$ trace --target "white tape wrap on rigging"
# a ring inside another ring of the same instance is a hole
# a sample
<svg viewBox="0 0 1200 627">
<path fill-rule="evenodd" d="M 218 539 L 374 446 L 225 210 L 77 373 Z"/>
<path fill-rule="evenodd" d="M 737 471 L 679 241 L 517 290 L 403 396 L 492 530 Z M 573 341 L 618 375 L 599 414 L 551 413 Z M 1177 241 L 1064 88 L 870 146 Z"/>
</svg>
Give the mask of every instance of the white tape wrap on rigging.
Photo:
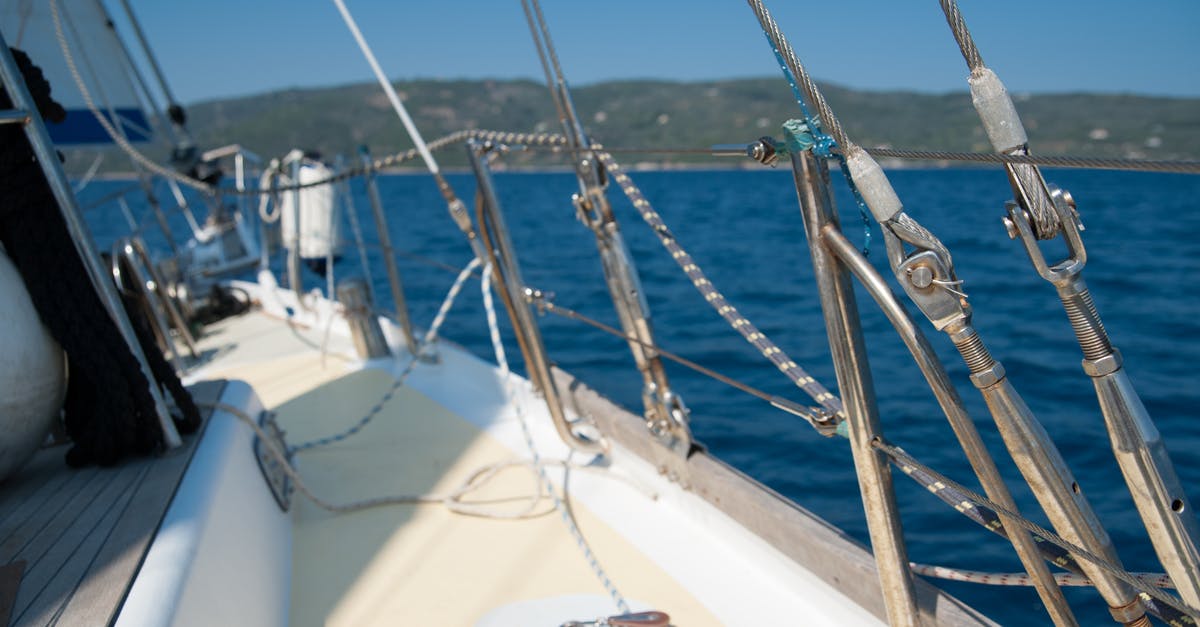
<svg viewBox="0 0 1200 627">
<path fill-rule="evenodd" d="M 1013 103 L 1004 85 L 995 73 L 989 68 L 984 67 L 974 71 L 968 80 L 971 92 L 973 104 L 979 115 L 993 148 L 998 152 L 1005 153 L 1024 146 L 1028 143 L 1026 132 Z"/>
<path fill-rule="evenodd" d="M 852 146 L 846 156 L 847 167 L 854 183 L 876 220 L 881 224 L 887 222 L 903 210 L 903 206 L 892 186 L 876 160 L 860 147 Z"/>
</svg>

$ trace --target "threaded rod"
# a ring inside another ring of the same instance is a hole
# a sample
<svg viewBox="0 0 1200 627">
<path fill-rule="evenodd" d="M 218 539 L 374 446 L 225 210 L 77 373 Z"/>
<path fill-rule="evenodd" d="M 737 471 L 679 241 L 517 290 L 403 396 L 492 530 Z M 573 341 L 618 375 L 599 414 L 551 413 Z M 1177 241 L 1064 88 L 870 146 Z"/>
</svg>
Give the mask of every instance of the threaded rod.
<svg viewBox="0 0 1200 627">
<path fill-rule="evenodd" d="M 979 336 L 973 329 L 969 329 L 964 338 L 954 340 L 955 345 L 962 356 L 971 373 L 976 374 L 990 369 L 994 366 L 995 362 Z"/>
<path fill-rule="evenodd" d="M 1081 291 L 1065 294 L 1060 291 L 1059 295 L 1073 330 L 1077 338 L 1085 359 L 1091 361 L 1097 360 L 1111 355 L 1113 351 L 1111 343 L 1098 314 L 1089 290 L 1085 287 Z"/>
</svg>

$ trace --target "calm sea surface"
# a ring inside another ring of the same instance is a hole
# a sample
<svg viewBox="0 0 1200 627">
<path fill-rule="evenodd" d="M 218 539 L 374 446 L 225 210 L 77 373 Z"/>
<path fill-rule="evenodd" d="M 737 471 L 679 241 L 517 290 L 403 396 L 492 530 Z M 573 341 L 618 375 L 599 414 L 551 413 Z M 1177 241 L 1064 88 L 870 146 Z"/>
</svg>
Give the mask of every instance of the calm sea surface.
<svg viewBox="0 0 1200 627">
<path fill-rule="evenodd" d="M 1091 383 L 1080 368 L 1081 354 L 1052 287 L 1037 276 L 1018 243 L 1008 239 L 1000 222 L 1010 191 L 999 170 L 900 170 L 889 174 L 908 211 L 946 243 L 973 305 L 977 330 L 1059 446 L 1130 570 L 1160 571 L 1113 458 Z M 1200 503 L 1200 421 L 1196 421 L 1200 354 L 1200 176 L 1052 171 L 1046 177 L 1073 192 L 1083 218 L 1089 261 L 1084 273 L 1110 335 L 1125 357 L 1125 366 L 1164 438 L 1194 503 Z M 836 388 L 795 192 L 787 171 L 635 172 L 633 178 L 682 244 L 731 303 L 827 387 Z M 668 363 L 672 383 L 691 408 L 693 432 L 712 452 L 865 542 L 867 533 L 849 449 L 844 440 L 819 438 L 805 423 L 726 386 Z M 556 293 L 556 302 L 617 326 L 603 280 L 592 233 L 576 220 L 569 199 L 577 184 L 565 173 L 501 173 L 495 179 L 527 284 Z M 755 387 L 808 404 L 809 400 L 735 333 L 704 301 L 618 190 L 610 196 L 644 283 L 658 341 L 666 348 Z M 977 486 L 948 426 L 903 345 L 868 295 L 860 291 L 859 300 L 886 437 L 925 462 L 972 486 Z M 393 176 L 380 179 L 394 244 L 406 254 L 399 258 L 414 321 L 426 327 L 454 276 L 427 260 L 461 268 L 470 258 L 469 248 L 448 217 L 432 182 L 424 176 Z M 1008 542 L 986 533 L 897 472 L 896 481 L 912 561 L 987 571 L 1021 570 Z M 559 365 L 627 407 L 640 408 L 640 380 L 624 342 L 552 314 L 540 319 L 548 349 Z M 1006 454 L 986 410 L 951 344 L 910 307 L 932 340 L 1027 516 L 1046 523 Z M 942 586 L 1004 624 L 1049 623 L 1033 591 L 941 582 Z M 491 353 L 478 290 L 465 290 L 442 333 L 489 360 Z M 127 227 L 119 211 L 111 205 L 87 213 L 102 248 Z M 1075 589 L 1067 593 L 1084 625 L 1109 622 L 1101 600 L 1088 591 Z M 864 242 L 862 219 L 834 173 L 844 230 L 854 242 Z M 381 309 L 392 308 L 384 267 L 373 249 L 369 269 Z M 376 240 L 364 193 L 356 181 L 353 196 L 368 240 Z M 880 233 L 871 232 L 870 257 L 888 277 Z M 364 273 L 351 249 L 335 267 L 339 276 Z M 453 174 L 449 179 L 463 199 L 474 197 L 472 177 Z M 96 199 L 121 184 L 96 182 L 83 197 Z M 147 239 L 162 249 L 162 239 L 148 226 Z M 178 234 L 187 230 L 178 215 L 171 218 Z M 312 287 L 325 284 L 310 274 Z"/>
</svg>

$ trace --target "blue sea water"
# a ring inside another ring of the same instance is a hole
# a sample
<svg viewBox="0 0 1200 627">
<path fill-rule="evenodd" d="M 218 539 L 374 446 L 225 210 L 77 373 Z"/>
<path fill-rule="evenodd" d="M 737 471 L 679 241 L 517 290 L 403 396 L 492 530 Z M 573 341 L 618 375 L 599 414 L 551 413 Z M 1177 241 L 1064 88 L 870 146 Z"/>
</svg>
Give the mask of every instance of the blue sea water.
<svg viewBox="0 0 1200 627">
<path fill-rule="evenodd" d="M 1014 384 L 1057 443 L 1130 570 L 1160 571 L 1113 458 L 1091 383 L 1080 368 L 1080 351 L 1052 287 L 1037 276 L 1018 242 L 1009 240 L 1000 221 L 1011 192 L 1000 170 L 897 170 L 889 174 L 908 211 L 946 243 L 972 303 L 979 332 Z M 1047 178 L 1074 193 L 1084 222 L 1088 259 L 1085 276 L 1114 343 L 1124 354 L 1126 369 L 1162 433 L 1185 487 L 1200 500 L 1200 422 L 1195 420 L 1200 388 L 1194 380 L 1200 360 L 1200 178 L 1182 175 L 1048 170 Z M 791 174 L 783 170 L 636 172 L 632 177 L 681 243 L 729 301 L 820 381 L 837 389 Z M 865 542 L 868 537 L 847 442 L 818 436 L 805 423 L 751 397 L 668 362 L 670 381 L 692 409 L 692 430 L 710 451 Z M 593 236 L 576 218 L 569 199 L 577 184 L 568 173 L 498 173 L 495 182 L 527 284 L 554 293 L 556 302 L 615 326 L 617 322 L 603 281 Z M 613 193 L 615 211 L 640 272 L 660 345 L 759 389 L 806 403 L 808 399 L 725 324 L 697 292 L 619 191 Z M 858 297 L 886 437 L 926 463 L 973 487 L 977 486 L 950 430 L 905 348 L 869 296 L 860 291 Z M 427 326 L 454 275 L 428 261 L 462 268 L 471 251 L 448 217 L 433 182 L 425 176 L 388 176 L 379 180 L 414 320 Z M 986 571 L 1021 570 L 1008 542 L 978 528 L 897 472 L 895 478 L 912 561 Z M 626 407 L 640 407 L 640 380 L 624 342 L 572 321 L 549 315 L 540 319 L 550 355 L 561 366 Z M 952 345 L 910 307 L 939 353 L 1026 515 L 1046 523 L 1006 454 L 991 420 Z M 1049 624 L 1033 590 L 936 582 L 1003 624 Z M 488 359 L 491 353 L 478 290 L 465 290 L 442 334 Z M 87 215 L 102 248 L 126 227 L 115 206 L 90 209 Z M 1086 589 L 1067 593 L 1083 625 L 1109 622 L 1103 602 Z M 862 221 L 837 173 L 833 174 L 844 229 L 853 241 L 864 242 Z M 369 269 L 381 309 L 392 308 L 384 268 L 374 248 Z M 354 199 L 368 239 L 376 240 L 363 188 L 354 182 Z M 334 267 L 337 275 L 364 274 L 352 250 Z M 874 229 L 869 256 L 888 277 L 880 233 Z M 448 179 L 463 199 L 473 198 L 473 179 L 453 174 Z M 83 196 L 99 198 L 118 184 L 96 183 Z M 161 249 L 163 241 L 150 229 L 146 236 Z M 187 232 L 176 214 L 176 232 Z M 324 281 L 310 274 L 312 288 Z"/>
</svg>

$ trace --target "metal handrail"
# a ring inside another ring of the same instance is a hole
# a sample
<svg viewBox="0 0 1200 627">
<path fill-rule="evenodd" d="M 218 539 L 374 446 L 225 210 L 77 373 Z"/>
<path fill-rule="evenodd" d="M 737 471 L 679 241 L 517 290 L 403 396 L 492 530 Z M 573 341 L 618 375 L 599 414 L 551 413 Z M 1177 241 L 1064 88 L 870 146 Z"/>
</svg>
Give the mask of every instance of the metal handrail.
<svg viewBox="0 0 1200 627">
<path fill-rule="evenodd" d="M 881 433 L 874 389 L 849 269 L 842 261 L 821 243 L 823 230 L 829 225 L 836 227 L 837 221 L 828 188 L 824 183 L 828 176 L 825 164 L 809 152 L 792 153 L 793 173 L 807 235 L 835 371 L 844 402 L 852 454 L 884 596 L 889 622 L 893 625 L 919 626 L 913 578 L 910 569 L 888 461 L 873 449 L 872 442 Z"/>
<path fill-rule="evenodd" d="M 606 174 L 579 118 L 543 14 L 537 0 L 522 0 L 522 7 L 545 74 L 547 84 L 565 135 L 567 147 L 572 151 L 579 192 L 572 198 L 580 218 L 594 233 L 605 281 L 622 328 L 626 334 L 628 345 L 642 379 L 643 413 L 647 427 L 669 454 L 662 455 L 658 461 L 672 480 L 688 485 L 686 459 L 693 451 L 693 438 L 689 424 L 689 411 L 683 400 L 671 387 L 661 359 L 653 349 L 654 337 L 649 307 L 632 257 L 625 245 L 605 192 L 607 184 Z"/>
<path fill-rule="evenodd" d="M 1018 511 L 1016 503 L 981 438 L 973 420 L 967 413 L 962 400 L 928 339 L 896 297 L 882 276 L 835 225 L 826 225 L 821 231 L 820 243 L 839 259 L 856 277 L 891 322 L 921 371 L 954 432 L 974 472 L 988 497 L 1010 511 Z M 1004 513 L 999 513 L 1000 519 L 1017 554 L 1052 616 L 1063 617 L 1062 623 L 1071 624 L 1075 622 L 1071 611 L 1029 532 Z"/>
<path fill-rule="evenodd" d="M 123 238 L 112 244 L 111 273 L 115 282 L 125 290 L 136 293 L 143 298 L 150 315 L 148 317 L 153 333 L 169 356 L 177 372 L 181 373 L 186 371 L 178 349 L 171 337 L 169 325 L 156 293 L 157 287 L 154 281 L 150 281 L 136 254 L 130 238 Z M 131 276 L 125 276 L 126 269 Z"/>
<path fill-rule="evenodd" d="M 155 310 L 157 317 L 163 317 L 163 324 L 159 325 L 163 338 L 170 343 L 168 347 L 173 354 L 176 350 L 170 339 L 169 328 L 173 325 L 193 358 L 199 357 L 195 339 L 191 332 L 186 319 L 167 290 L 167 284 L 148 253 L 144 242 L 138 237 L 128 237 L 117 241 L 114 245 L 114 265 L 118 254 L 127 261 L 135 274 L 134 278 Z M 187 370 L 177 365 L 177 369 L 181 372 Z"/>
<path fill-rule="evenodd" d="M 376 228 L 378 240 L 387 273 L 395 311 L 396 320 L 407 348 L 412 355 L 416 356 L 420 354 L 418 343 L 414 334 L 400 271 L 396 261 L 382 199 L 378 189 L 373 162 L 366 147 L 361 147 L 360 156 L 365 169 L 364 180 Z"/>
<path fill-rule="evenodd" d="M 514 248 L 511 243 L 489 169 L 485 161 L 486 147 L 474 140 L 467 141 L 467 152 L 478 186 L 479 231 L 489 245 L 485 252 L 488 258 L 496 258 L 492 267 L 511 319 L 530 375 L 545 399 L 554 426 L 561 439 L 574 449 L 587 453 L 602 453 L 606 449 L 603 443 L 585 438 L 576 432 L 568 420 L 552 374 L 552 368 L 543 343 L 539 327 L 531 311 Z"/>
</svg>

